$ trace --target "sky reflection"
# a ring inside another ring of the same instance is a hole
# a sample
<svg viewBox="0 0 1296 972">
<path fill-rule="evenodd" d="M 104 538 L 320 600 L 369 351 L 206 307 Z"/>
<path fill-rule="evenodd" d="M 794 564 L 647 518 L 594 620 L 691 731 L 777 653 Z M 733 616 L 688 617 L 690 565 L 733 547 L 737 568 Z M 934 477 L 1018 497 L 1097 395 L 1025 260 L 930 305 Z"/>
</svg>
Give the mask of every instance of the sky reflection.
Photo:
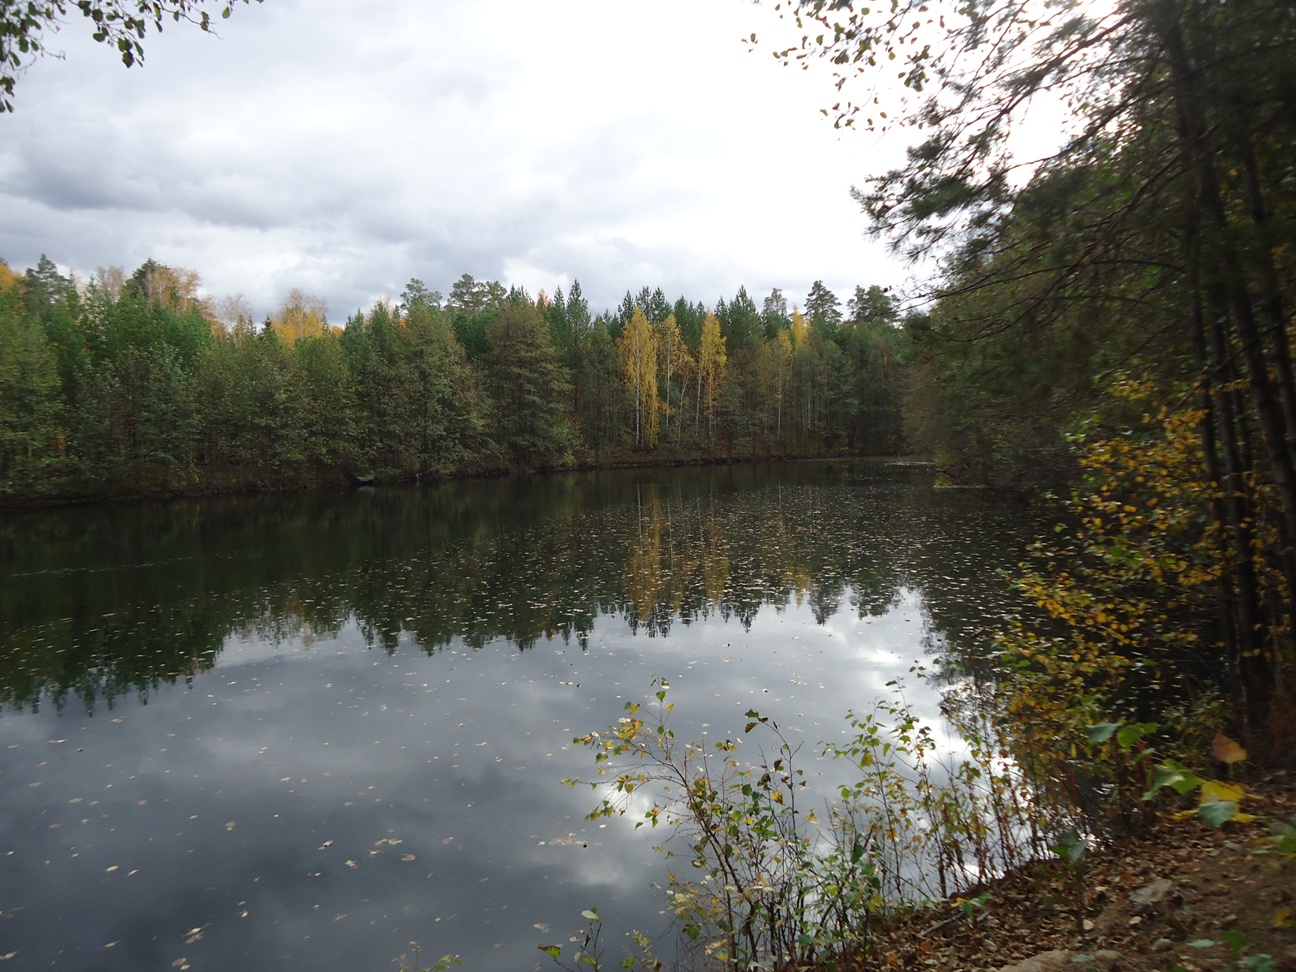
<svg viewBox="0 0 1296 972">
<path fill-rule="evenodd" d="M 672 953 L 661 891 L 666 872 L 649 847 L 659 838 L 622 820 L 588 823 L 595 794 L 559 781 L 593 774 L 591 754 L 572 745 L 573 735 L 604 727 L 651 692 L 654 675 L 669 679 L 678 737 L 740 734 L 750 708 L 776 719 L 810 765 L 822 739 L 839 738 L 847 709 L 865 712 L 901 678 L 910 703 L 923 719 L 939 723 L 939 698 L 908 669 L 951 630 L 932 619 L 970 612 L 964 597 L 988 598 L 988 574 L 1012 547 L 987 548 L 962 571 L 928 569 L 972 531 L 997 530 L 994 511 L 977 502 L 932 506 L 930 492 L 877 487 L 845 477 L 829 483 L 716 488 L 711 480 L 648 529 L 697 537 L 718 519 L 752 516 L 757 493 L 799 510 L 830 502 L 841 515 L 825 535 L 771 516 L 768 545 L 730 535 L 721 545 L 730 565 L 722 599 L 704 590 L 717 545 L 665 546 L 675 574 L 626 580 L 626 554 L 609 541 L 584 564 L 575 553 L 598 521 L 611 537 L 643 537 L 644 507 L 607 503 L 529 513 L 536 521 L 464 519 L 423 546 L 385 537 L 390 559 L 372 555 L 376 542 L 331 535 L 332 544 L 370 544 L 358 557 L 308 558 L 283 549 L 241 561 L 245 567 L 272 558 L 289 573 L 227 572 L 228 531 L 168 534 L 155 552 L 132 545 L 133 563 L 166 561 L 128 583 L 102 564 L 120 614 L 146 645 L 168 645 L 158 653 L 174 680 L 134 665 L 128 646 L 97 646 L 88 656 L 145 682 L 106 703 L 95 671 L 58 681 L 64 670 L 41 669 L 45 694 L 94 683 L 96 704 L 33 705 L 10 687 L 0 729 L 0 955 L 14 952 L 7 969 L 382 968 L 416 940 L 430 957 L 459 952 L 468 968 L 550 968 L 537 943 L 563 941 L 583 926 L 580 910 L 598 907 L 611 953 L 634 927 L 663 937 L 662 952 Z M 8 604 L 9 655 L 39 667 L 48 656 L 15 639 L 39 632 L 55 655 L 78 653 L 93 633 L 94 594 L 71 625 L 62 610 L 88 589 L 75 579 L 71 590 L 41 595 L 52 613 Z M 562 555 L 531 571 L 511 571 L 484 550 L 515 548 L 521 534 L 546 534 Z M 849 551 L 883 546 L 889 587 L 866 589 L 840 579 L 868 575 Z M 428 611 L 469 593 L 478 607 L 454 635 Z M 892 506 L 887 535 L 858 536 L 860 510 L 875 502 Z M 470 554 L 494 570 L 467 576 L 435 565 Z M 495 630 L 482 625 L 484 604 L 502 605 Z M 82 548 L 43 553 L 49 564 L 86 554 Z M 583 604 L 588 615 L 578 625 L 554 623 Z M 270 533 L 269 551 L 306 541 Z M 704 589 L 697 597 L 670 579 L 684 574 Z M 563 564 L 569 590 L 545 586 Z M 849 548 L 833 559 L 834 538 L 854 535 Z M 701 495 L 712 518 L 689 519 Z M 557 514 L 576 532 L 558 542 Z M 742 591 L 760 589 L 764 598 L 744 607 Z M 899 497 L 929 503 L 900 512 Z M 689 614 L 663 615 L 672 598 Z M 77 627 L 65 644 L 49 632 Z M 204 633 L 225 628 L 214 648 Z M 195 607 L 200 590 L 215 601 Z"/>
</svg>

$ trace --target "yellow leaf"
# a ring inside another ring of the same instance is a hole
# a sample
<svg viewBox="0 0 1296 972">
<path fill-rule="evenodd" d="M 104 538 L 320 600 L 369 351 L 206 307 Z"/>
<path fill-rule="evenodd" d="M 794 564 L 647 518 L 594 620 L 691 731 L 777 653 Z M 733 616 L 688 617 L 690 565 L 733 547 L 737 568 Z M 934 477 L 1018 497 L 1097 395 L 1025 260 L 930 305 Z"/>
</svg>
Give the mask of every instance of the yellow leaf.
<svg viewBox="0 0 1296 972">
<path fill-rule="evenodd" d="M 1225 735 L 1221 732 L 1217 732 L 1212 743 L 1212 755 L 1215 760 L 1227 764 L 1231 764 L 1247 760 L 1247 751 L 1235 741 Z"/>
<path fill-rule="evenodd" d="M 1245 797 L 1246 793 L 1245 787 L 1241 784 L 1227 783 L 1220 781 L 1206 781 L 1201 785 L 1200 803 L 1217 802 L 1227 802 L 1236 803 Z"/>
</svg>

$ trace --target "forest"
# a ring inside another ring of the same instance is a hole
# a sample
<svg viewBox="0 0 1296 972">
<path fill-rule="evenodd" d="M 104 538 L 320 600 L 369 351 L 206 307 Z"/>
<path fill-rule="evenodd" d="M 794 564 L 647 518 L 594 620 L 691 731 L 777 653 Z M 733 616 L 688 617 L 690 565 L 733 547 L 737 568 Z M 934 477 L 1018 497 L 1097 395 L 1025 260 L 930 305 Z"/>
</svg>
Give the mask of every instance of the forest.
<svg viewBox="0 0 1296 972">
<path fill-rule="evenodd" d="M 149 261 L 131 274 L 109 267 L 79 286 L 44 258 L 21 275 L 0 263 L 0 501 L 216 493 L 346 483 L 348 474 L 391 482 L 617 463 L 837 454 L 891 454 L 901 449 L 901 362 L 905 335 L 894 300 L 879 287 L 857 288 L 843 315 L 838 297 L 817 281 L 803 314 L 774 290 L 759 309 L 744 289 L 710 307 L 644 287 L 614 310 L 592 314 L 577 282 L 550 297 L 463 275 L 444 297 L 414 278 L 401 296 L 332 326 L 321 301 L 294 289 L 277 312 L 257 326 L 243 301 L 204 299 L 198 272 Z"/>
</svg>

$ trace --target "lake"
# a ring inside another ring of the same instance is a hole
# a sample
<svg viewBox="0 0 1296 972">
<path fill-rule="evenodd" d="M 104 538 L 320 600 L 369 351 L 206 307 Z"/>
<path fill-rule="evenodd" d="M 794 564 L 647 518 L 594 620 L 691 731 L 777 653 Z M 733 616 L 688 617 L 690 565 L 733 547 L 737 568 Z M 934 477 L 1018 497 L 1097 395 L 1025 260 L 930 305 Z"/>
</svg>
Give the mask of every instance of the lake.
<svg viewBox="0 0 1296 972">
<path fill-rule="evenodd" d="M 554 969 L 538 948 L 583 929 L 582 909 L 598 908 L 609 953 L 620 957 L 624 934 L 639 927 L 672 953 L 655 835 L 623 819 L 588 823 L 596 795 L 560 781 L 593 773 L 592 757 L 571 738 L 615 721 L 627 701 L 650 697 L 654 675 L 669 678 L 678 736 L 740 734 L 749 708 L 777 719 L 812 768 L 819 740 L 840 738 L 846 710 L 866 711 L 901 678 L 910 704 L 935 726 L 940 722 L 938 689 L 908 672 L 959 645 L 1011 602 L 997 571 L 1018 561 L 1033 526 L 990 493 L 933 489 L 930 467 L 830 462 L 577 474 L 404 488 L 7 513 L 0 522 L 0 953 L 5 969 L 150 970 L 386 969 L 417 940 L 424 963 L 457 952 L 468 969 Z"/>
</svg>

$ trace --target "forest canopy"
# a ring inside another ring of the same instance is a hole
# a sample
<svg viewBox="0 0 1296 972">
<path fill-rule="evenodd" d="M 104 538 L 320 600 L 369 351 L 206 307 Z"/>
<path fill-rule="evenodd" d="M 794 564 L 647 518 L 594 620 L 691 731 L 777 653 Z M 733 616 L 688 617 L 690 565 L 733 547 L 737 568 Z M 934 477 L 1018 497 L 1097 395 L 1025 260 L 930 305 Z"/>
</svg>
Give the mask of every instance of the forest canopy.
<svg viewBox="0 0 1296 972">
<path fill-rule="evenodd" d="M 335 326 L 322 300 L 295 289 L 260 326 L 239 299 L 216 302 L 204 296 L 198 272 L 149 261 L 132 273 L 107 268 L 79 286 L 45 257 L 21 276 L 0 263 L 0 496 L 12 502 L 44 497 L 171 494 L 281 488 L 343 480 L 346 473 L 396 480 L 631 461 L 897 452 L 901 447 L 900 400 L 904 332 L 895 303 L 882 288 L 858 288 L 846 319 L 839 311 L 808 319 L 774 292 L 760 312 L 744 289 L 710 307 L 644 287 L 614 310 L 592 314 L 578 282 L 549 296 L 462 275 L 446 297 L 414 278 L 397 301 L 383 301 Z"/>
</svg>

